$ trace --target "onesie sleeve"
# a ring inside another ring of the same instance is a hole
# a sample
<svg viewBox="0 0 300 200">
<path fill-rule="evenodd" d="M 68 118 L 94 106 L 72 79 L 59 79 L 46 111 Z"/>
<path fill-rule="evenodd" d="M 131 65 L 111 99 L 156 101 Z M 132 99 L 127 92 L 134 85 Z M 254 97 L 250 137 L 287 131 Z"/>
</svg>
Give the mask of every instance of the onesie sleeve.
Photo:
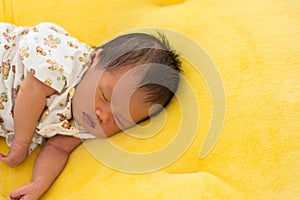
<svg viewBox="0 0 300 200">
<path fill-rule="evenodd" d="M 33 74 L 37 79 L 54 89 L 59 93 L 60 93 L 72 83 L 88 63 L 89 61 L 90 47 L 87 45 L 68 35 L 66 31 L 57 25 L 50 23 L 42 23 L 29 30 L 28 34 L 19 42 L 19 55 L 25 68 Z"/>
</svg>

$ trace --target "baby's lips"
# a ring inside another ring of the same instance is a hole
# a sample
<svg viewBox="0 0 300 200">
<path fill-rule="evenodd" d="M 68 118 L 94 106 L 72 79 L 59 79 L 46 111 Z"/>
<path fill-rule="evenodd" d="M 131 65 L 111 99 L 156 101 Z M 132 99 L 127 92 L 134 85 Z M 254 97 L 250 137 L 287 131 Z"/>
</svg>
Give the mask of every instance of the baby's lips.
<svg viewBox="0 0 300 200">
<path fill-rule="evenodd" d="M 95 128 L 95 122 L 93 120 L 89 115 L 84 112 L 81 114 L 83 115 L 83 119 L 87 122 L 90 127 Z"/>
</svg>

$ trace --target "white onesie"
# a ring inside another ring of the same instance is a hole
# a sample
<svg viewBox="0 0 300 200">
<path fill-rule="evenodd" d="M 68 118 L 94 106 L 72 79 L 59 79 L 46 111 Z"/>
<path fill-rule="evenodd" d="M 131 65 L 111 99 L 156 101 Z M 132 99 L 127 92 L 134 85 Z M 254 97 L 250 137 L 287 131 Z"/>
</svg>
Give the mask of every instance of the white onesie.
<svg viewBox="0 0 300 200">
<path fill-rule="evenodd" d="M 6 141 L 9 147 L 14 136 L 13 109 L 15 100 L 22 81 L 26 76 L 29 71 L 39 80 L 56 90 L 58 92 L 47 99 L 46 106 L 42 114 L 36 127 L 36 131 L 31 144 L 29 152 L 35 149 L 39 144 L 43 144 L 46 138 L 52 137 L 57 134 L 68 135 L 84 139 L 95 138 L 86 131 L 73 120 L 71 109 L 71 101 L 75 91 L 75 87 L 79 82 L 86 71 L 90 61 L 91 48 L 87 45 L 70 36 L 66 31 L 57 25 L 50 23 L 41 23 L 34 27 L 17 27 L 11 24 L 5 23 L 0 23 L 0 136 L 6 137 Z"/>
</svg>

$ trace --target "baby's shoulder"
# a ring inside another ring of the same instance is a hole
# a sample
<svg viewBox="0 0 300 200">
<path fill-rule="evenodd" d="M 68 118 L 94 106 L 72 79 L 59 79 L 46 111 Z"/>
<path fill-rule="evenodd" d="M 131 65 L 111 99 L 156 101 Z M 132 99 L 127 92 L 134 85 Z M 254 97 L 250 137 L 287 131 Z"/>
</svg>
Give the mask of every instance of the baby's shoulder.
<svg viewBox="0 0 300 200">
<path fill-rule="evenodd" d="M 41 31 L 44 32 L 57 32 L 55 33 L 63 34 L 69 36 L 69 33 L 63 28 L 57 24 L 50 22 L 43 22 L 41 23 L 40 23 L 33 27 L 33 30 L 37 32 Z"/>
</svg>

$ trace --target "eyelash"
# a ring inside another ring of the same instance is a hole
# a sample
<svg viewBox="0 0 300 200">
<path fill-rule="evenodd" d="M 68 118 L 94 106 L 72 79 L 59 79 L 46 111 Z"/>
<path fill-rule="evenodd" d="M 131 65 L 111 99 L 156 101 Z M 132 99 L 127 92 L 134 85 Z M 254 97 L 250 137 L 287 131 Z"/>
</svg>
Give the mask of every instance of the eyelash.
<svg viewBox="0 0 300 200">
<path fill-rule="evenodd" d="M 104 95 L 101 87 L 100 86 L 100 91 L 102 99 L 107 103 L 109 103 L 109 102 L 105 96 Z"/>
<path fill-rule="evenodd" d="M 102 98 L 104 102 L 109 103 L 109 102 L 105 97 L 103 93 L 101 86 L 99 89 L 100 90 L 101 100 Z M 118 124 L 122 126 L 123 126 L 119 119 L 120 118 L 118 118 L 114 119 L 113 120 L 116 125 L 118 125 Z M 117 124 L 116 120 L 117 119 L 118 123 Z"/>
</svg>

